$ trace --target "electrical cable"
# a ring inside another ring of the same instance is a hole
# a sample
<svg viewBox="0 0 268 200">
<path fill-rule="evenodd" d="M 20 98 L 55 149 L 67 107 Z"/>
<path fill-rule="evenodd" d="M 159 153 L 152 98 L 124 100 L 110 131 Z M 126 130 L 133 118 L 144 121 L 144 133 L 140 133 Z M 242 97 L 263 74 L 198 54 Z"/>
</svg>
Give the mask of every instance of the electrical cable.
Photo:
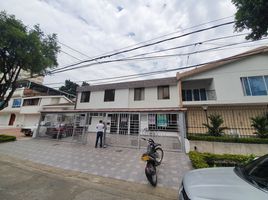
<svg viewBox="0 0 268 200">
<path fill-rule="evenodd" d="M 187 33 L 177 36 L 172 37 L 162 40 L 161 40 L 151 43 L 143 45 L 133 48 L 117 52 L 110 54 L 109 54 L 91 59 L 86 60 L 79 62 L 76 64 L 71 65 L 60 68 L 53 70 L 49 71 L 51 72 L 56 71 L 63 69 L 69 68 L 70 67 L 88 62 L 94 61 L 102 59 L 107 58 L 124 53 L 125 53 L 137 50 L 143 48 L 151 46 L 162 43 L 180 38 L 197 33 L 213 29 L 224 26 L 229 25 L 234 23 L 234 21 L 230 21 L 232 22 L 228 22 L 212 26 L 206 28 L 200 29 Z"/>
<path fill-rule="evenodd" d="M 218 47 L 214 47 L 209 49 L 201 50 L 193 52 L 184 53 L 176 54 L 172 54 L 156 56 L 140 57 L 142 58 L 137 57 L 137 58 L 128 57 L 120 59 L 109 60 L 105 61 L 101 61 L 98 63 L 92 63 L 84 65 L 62 70 L 53 72 L 49 74 L 54 74 L 61 73 L 67 71 L 84 68 L 92 66 L 99 64 L 103 64 L 116 62 L 129 61 L 146 60 L 157 59 L 161 59 L 169 57 L 187 56 L 193 54 L 197 53 L 201 53 L 212 50 L 224 47 L 247 43 L 256 42 L 254 41 L 246 41 L 242 43 L 235 43 L 222 46 Z M 264 38 L 260 40 L 265 40 L 268 38 Z"/>
</svg>

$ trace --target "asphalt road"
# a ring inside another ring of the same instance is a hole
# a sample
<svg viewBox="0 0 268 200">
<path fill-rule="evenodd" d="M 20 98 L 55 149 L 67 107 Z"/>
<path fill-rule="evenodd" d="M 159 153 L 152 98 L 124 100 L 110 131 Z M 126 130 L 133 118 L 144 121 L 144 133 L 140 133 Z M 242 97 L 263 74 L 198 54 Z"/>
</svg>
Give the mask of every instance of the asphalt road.
<svg viewBox="0 0 268 200">
<path fill-rule="evenodd" d="M 159 187 L 154 188 L 149 185 L 139 184 L 110 178 L 106 178 L 98 176 L 56 168 L 19 159 L 0 154 L 0 200 L 49 200 L 109 200 L 114 199 L 119 200 L 123 199 L 130 200 L 138 199 L 149 200 L 161 200 L 159 199 L 171 200 L 176 199 L 178 191 L 172 189 Z"/>
</svg>

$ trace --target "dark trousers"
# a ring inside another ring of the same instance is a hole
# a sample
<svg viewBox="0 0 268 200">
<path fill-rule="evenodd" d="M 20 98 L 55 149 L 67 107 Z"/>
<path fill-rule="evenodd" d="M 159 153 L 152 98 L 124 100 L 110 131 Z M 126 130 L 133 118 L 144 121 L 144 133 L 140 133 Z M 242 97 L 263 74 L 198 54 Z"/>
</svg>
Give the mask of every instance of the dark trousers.
<svg viewBox="0 0 268 200">
<path fill-rule="evenodd" d="M 102 144 L 103 132 L 97 132 L 96 143 L 95 142 L 95 147 L 97 147 L 98 141 L 100 138 L 100 147 L 102 147 Z"/>
</svg>

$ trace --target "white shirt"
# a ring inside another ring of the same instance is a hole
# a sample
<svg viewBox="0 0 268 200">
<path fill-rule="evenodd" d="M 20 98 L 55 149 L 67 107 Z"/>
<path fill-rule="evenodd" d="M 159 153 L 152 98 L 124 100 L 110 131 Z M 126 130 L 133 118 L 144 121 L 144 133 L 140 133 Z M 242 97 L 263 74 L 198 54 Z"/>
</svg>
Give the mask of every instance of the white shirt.
<svg viewBox="0 0 268 200">
<path fill-rule="evenodd" d="M 98 123 L 96 127 L 96 131 L 99 132 L 104 132 L 104 124 L 102 123 Z"/>
</svg>

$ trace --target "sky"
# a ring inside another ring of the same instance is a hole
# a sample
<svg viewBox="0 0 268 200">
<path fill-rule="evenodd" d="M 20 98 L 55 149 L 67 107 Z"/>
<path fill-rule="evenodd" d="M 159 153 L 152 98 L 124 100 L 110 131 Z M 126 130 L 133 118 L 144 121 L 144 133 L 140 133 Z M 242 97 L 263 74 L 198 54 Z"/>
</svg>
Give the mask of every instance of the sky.
<svg viewBox="0 0 268 200">
<path fill-rule="evenodd" d="M 56 33 L 62 50 L 58 55 L 58 68 L 62 67 L 112 52 L 116 52 L 123 48 L 127 49 L 169 38 L 234 20 L 236 9 L 230 0 L 134 0 L 126 0 L 122 1 L 110 0 L 10 0 L 6 1 L 0 0 L 0 9 L 14 15 L 30 28 L 37 23 L 46 34 Z M 188 53 L 218 47 L 229 44 L 246 42 L 244 34 L 233 38 L 204 42 L 206 40 L 227 36 L 242 34 L 234 32 L 233 24 L 231 24 L 179 38 L 133 51 L 83 64 L 95 64 L 90 66 L 46 76 L 43 82 L 51 87 L 58 87 L 67 79 L 74 81 L 86 81 L 90 84 L 96 84 L 111 83 L 109 78 L 150 72 L 160 70 L 179 69 L 168 73 L 163 73 L 152 76 L 144 76 L 133 79 L 121 79 L 121 81 L 127 81 L 175 76 L 180 68 L 211 61 L 226 57 L 252 49 L 267 43 L 265 40 L 253 43 L 246 43 L 206 52 L 187 55 Z M 146 56 L 161 56 L 169 54 L 179 54 L 177 56 L 101 64 L 99 62 L 131 57 L 141 54 L 189 44 L 194 44 L 189 47 L 155 53 Z M 97 79 L 103 80 L 93 81 Z"/>
</svg>

